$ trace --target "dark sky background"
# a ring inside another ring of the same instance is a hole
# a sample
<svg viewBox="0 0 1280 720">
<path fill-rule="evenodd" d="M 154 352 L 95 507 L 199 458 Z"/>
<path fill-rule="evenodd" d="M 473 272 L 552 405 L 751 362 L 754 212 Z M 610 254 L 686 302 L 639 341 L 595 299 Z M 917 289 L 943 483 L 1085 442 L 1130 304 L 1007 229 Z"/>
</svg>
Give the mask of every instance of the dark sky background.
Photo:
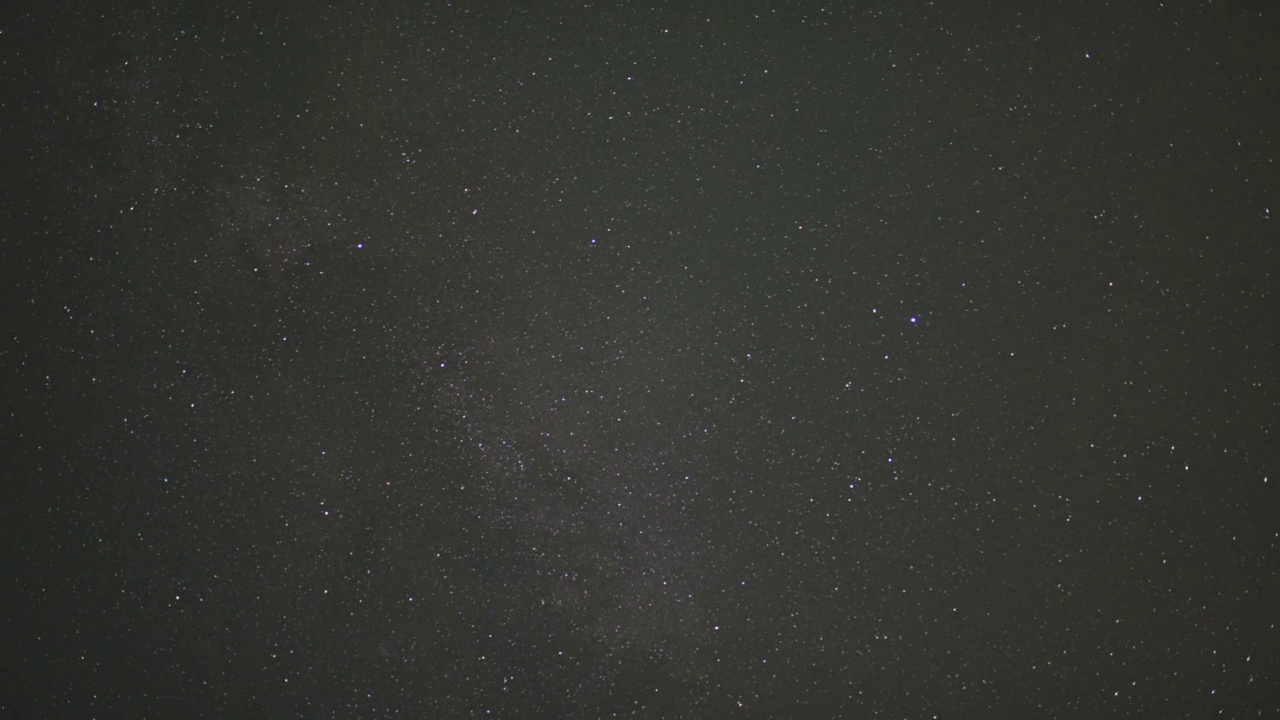
<svg viewBox="0 0 1280 720">
<path fill-rule="evenodd" d="M 1011 717 L 1273 717 L 1280 705 L 1280 489 L 1277 112 L 1280 107 L 1280 14 L 1241 2 L 993 2 L 728 3 L 700 11 L 682 3 L 419 2 L 406 7 L 301 3 L 290 11 L 49 3 L 38 13 L 5 12 L 5 268 L 10 279 L 6 371 L 10 652 L 3 706 L 8 717 L 660 718 Z"/>
</svg>

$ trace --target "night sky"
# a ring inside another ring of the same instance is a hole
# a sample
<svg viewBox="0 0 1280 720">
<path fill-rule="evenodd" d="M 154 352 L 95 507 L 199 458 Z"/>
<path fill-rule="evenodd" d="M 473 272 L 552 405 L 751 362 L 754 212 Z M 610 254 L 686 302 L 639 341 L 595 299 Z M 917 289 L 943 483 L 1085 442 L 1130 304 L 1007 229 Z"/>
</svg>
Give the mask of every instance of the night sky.
<svg viewBox="0 0 1280 720">
<path fill-rule="evenodd" d="M 412 718 L 1271 717 L 1280 709 L 1280 232 L 1280 13 L 1241 2 L 1090 3 L 1045 1 L 797 3 L 463 2 L 247 9 L 48 2 L 39 13 L 5 13 L 5 205 L 8 602 L 5 714 L 10 717 Z"/>
</svg>

